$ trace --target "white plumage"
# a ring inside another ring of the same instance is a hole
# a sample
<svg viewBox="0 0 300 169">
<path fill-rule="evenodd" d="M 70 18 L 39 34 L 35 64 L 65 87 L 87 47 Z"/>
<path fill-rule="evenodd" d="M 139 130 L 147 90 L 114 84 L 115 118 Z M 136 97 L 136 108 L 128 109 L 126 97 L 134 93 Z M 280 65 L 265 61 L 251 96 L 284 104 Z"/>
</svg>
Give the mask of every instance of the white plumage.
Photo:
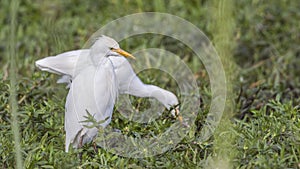
<svg viewBox="0 0 300 169">
<path fill-rule="evenodd" d="M 97 134 L 97 129 L 95 128 L 90 129 L 83 126 L 82 121 L 86 120 L 85 116 L 87 115 L 86 111 L 93 115 L 97 121 L 102 120 L 108 117 L 108 120 L 101 124 L 102 128 L 108 125 L 111 120 L 113 107 L 118 93 L 123 94 L 128 94 L 140 97 L 154 97 L 164 105 L 168 110 L 173 106 L 178 105 L 178 99 L 173 93 L 153 85 L 144 84 L 134 72 L 129 62 L 123 57 L 115 57 L 121 55 L 133 58 L 133 56 L 122 50 L 114 50 L 119 48 L 118 43 L 109 37 L 101 36 L 90 49 L 85 49 L 66 52 L 55 56 L 45 58 L 37 61 L 36 64 L 41 70 L 62 75 L 62 78 L 58 79 L 58 83 L 67 83 L 70 88 L 67 98 L 66 105 L 65 123 L 66 137 L 66 153 L 68 150 L 69 144 L 72 144 L 74 148 L 78 148 L 83 144 L 91 141 Z M 178 112 L 178 106 L 176 109 L 170 112 L 174 115 L 177 110 Z"/>
<path fill-rule="evenodd" d="M 97 134 L 97 128 L 89 128 L 82 126 L 84 125 L 91 126 L 91 123 L 83 123 L 82 121 L 88 120 L 83 116 L 87 116 L 87 111 L 94 117 L 97 122 L 109 118 L 100 126 L 104 127 L 110 123 L 114 104 L 117 96 L 117 83 L 114 71 L 111 62 L 107 58 L 103 58 L 103 59 L 99 67 L 89 66 L 81 71 L 75 78 L 73 78 L 67 98 L 65 108 L 65 120 L 66 142 L 66 151 L 68 151 L 68 147 L 71 142 L 74 148 L 78 148 L 82 145 L 86 143 L 91 141 Z"/>
</svg>

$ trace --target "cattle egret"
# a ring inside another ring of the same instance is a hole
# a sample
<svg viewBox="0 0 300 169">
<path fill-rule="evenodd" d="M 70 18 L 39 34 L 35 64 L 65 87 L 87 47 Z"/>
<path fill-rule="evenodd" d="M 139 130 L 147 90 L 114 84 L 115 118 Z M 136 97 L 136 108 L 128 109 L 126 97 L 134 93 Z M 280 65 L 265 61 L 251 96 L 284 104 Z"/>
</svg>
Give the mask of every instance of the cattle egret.
<svg viewBox="0 0 300 169">
<path fill-rule="evenodd" d="M 97 121 L 100 121 L 109 118 L 100 126 L 104 127 L 109 124 L 110 121 L 115 100 L 118 94 L 128 94 L 140 97 L 153 97 L 163 104 L 174 115 L 179 114 L 178 99 L 173 93 L 153 85 L 144 84 L 138 77 L 133 70 L 129 62 L 123 57 L 115 57 L 120 55 L 130 58 L 134 58 L 132 55 L 120 49 L 118 43 L 114 40 L 105 36 L 101 36 L 90 49 L 85 49 L 66 52 L 58 55 L 49 57 L 36 61 L 36 66 L 42 70 L 57 74 L 62 76 L 58 81 L 58 83 L 68 83 L 70 90 L 67 97 L 65 119 L 66 141 L 66 151 L 67 153 L 70 142 L 74 148 L 79 148 L 85 143 L 90 142 L 97 135 L 97 128 L 86 128 L 80 123 L 86 119 L 87 111 L 92 114 Z M 94 89 L 87 90 L 87 83 L 94 83 Z M 181 116 L 179 116 L 179 120 L 182 121 Z"/>
</svg>

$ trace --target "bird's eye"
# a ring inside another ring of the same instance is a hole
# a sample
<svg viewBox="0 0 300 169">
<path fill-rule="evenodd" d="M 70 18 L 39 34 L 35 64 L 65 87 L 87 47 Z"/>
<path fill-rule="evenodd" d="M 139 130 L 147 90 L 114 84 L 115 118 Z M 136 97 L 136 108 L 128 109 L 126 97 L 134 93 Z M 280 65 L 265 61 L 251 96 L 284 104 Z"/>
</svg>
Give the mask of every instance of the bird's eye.
<svg viewBox="0 0 300 169">
<path fill-rule="evenodd" d="M 113 50 L 115 48 L 111 47 L 110 46 L 110 50 Z"/>
</svg>

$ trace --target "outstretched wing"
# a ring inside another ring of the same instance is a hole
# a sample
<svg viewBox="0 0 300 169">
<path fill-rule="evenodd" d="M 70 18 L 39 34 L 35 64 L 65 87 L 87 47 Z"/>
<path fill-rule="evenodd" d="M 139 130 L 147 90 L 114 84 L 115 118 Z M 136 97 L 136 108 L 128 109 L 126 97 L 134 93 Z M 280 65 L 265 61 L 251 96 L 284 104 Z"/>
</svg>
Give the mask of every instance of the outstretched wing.
<svg viewBox="0 0 300 169">
<path fill-rule="evenodd" d="M 90 50 L 88 49 L 84 49 L 82 50 L 76 50 L 67 52 L 54 56 L 50 56 L 39 60 L 35 62 L 36 66 L 42 70 L 61 75 L 69 75 L 70 77 L 74 77 L 78 71 L 85 67 L 89 64 L 89 57 L 88 57 Z"/>
</svg>

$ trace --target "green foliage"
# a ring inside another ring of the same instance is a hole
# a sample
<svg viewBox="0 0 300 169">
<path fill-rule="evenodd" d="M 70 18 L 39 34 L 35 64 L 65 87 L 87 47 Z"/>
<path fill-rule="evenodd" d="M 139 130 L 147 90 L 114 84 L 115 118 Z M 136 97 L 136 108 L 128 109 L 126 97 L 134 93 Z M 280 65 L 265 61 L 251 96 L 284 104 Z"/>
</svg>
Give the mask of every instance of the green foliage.
<svg viewBox="0 0 300 169">
<path fill-rule="evenodd" d="M 209 1 L 143 1 L 139 0 L 133 1 L 107 0 L 101 1 L 57 0 L 49 1 L 25 0 L 20 2 L 17 19 L 18 23 L 16 32 L 18 64 L 16 68 L 18 70 L 17 97 L 19 108 L 19 121 L 22 152 L 25 168 L 157 168 L 193 168 L 206 167 L 208 162 L 214 155 L 213 150 L 214 138 L 202 143 L 196 142 L 210 106 L 211 97 L 209 79 L 205 68 L 199 60 L 195 59 L 194 54 L 188 47 L 174 39 L 157 35 L 149 35 L 137 36 L 121 42 L 121 46 L 128 51 L 150 47 L 159 47 L 180 55 L 192 70 L 199 86 L 201 105 L 195 124 L 191 125 L 191 130 L 181 142 L 165 153 L 157 156 L 137 159 L 120 157 L 101 148 L 96 153 L 90 144 L 78 150 L 72 150 L 68 153 L 64 153 L 64 104 L 67 91 L 64 86 L 55 83 L 57 76 L 39 71 L 34 65 L 34 61 L 43 57 L 57 54 L 69 50 L 81 48 L 92 33 L 108 22 L 131 13 L 150 11 L 165 12 L 179 16 L 193 23 L 202 30 L 212 39 L 214 34 L 211 28 L 212 24 L 207 12 L 215 10 L 209 6 Z M 234 18 L 236 19 L 235 36 L 232 40 L 237 44 L 233 58 L 239 71 L 235 72 L 240 81 L 234 87 L 237 97 L 232 131 L 238 135 L 234 143 L 238 152 L 234 160 L 235 167 L 244 168 L 298 168 L 300 161 L 300 132 L 299 110 L 300 98 L 300 50 L 299 46 L 300 42 L 299 34 L 300 6 L 297 0 L 266 2 L 268 1 L 235 1 Z M 0 4 L 0 69 L 0 168 L 15 168 L 15 163 L 13 151 L 14 145 L 10 122 L 11 118 L 8 96 L 10 86 L 8 81 L 7 46 L 10 19 L 8 14 L 10 1 L 2 0 Z M 162 132 L 176 121 L 166 110 L 158 120 L 148 124 L 133 123 L 116 111 L 113 116 L 111 126 L 130 136 L 142 137 Z M 167 74 L 154 70 L 148 70 L 139 74 L 144 82 L 154 84 L 177 93 L 177 84 Z M 133 104 L 143 110 L 149 105 L 149 100 L 131 97 Z M 81 159 L 77 156 L 81 153 Z"/>
<path fill-rule="evenodd" d="M 299 106 L 293 107 L 291 102 L 283 104 L 277 100 L 272 100 L 259 110 L 253 110 L 252 118 L 248 122 L 244 120 L 237 120 L 234 127 L 235 131 L 239 137 L 237 141 L 237 146 L 239 150 L 238 159 L 236 162 L 240 168 L 252 168 L 258 166 L 261 168 L 297 168 L 300 161 L 299 157 L 300 149 L 300 110 Z"/>
</svg>

